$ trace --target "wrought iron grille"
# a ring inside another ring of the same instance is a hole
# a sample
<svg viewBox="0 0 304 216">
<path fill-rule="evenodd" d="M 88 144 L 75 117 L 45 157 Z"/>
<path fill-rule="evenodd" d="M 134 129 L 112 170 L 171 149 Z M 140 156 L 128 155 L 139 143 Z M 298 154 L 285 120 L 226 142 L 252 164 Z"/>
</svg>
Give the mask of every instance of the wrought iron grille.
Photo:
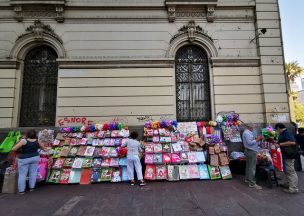
<svg viewBox="0 0 304 216">
<path fill-rule="evenodd" d="M 57 87 L 58 69 L 58 65 L 56 61 L 57 55 L 55 51 L 51 48 L 47 46 L 39 46 L 30 51 L 25 58 L 22 91 L 21 107 L 20 118 L 20 126 L 23 127 L 51 126 L 55 126 L 56 109 Z"/>
<path fill-rule="evenodd" d="M 198 47 L 191 45 L 185 46 L 179 49 L 176 55 L 175 61 L 176 67 L 176 83 L 177 121 L 186 121 L 211 120 L 210 94 L 209 72 L 208 57 L 206 53 Z"/>
</svg>

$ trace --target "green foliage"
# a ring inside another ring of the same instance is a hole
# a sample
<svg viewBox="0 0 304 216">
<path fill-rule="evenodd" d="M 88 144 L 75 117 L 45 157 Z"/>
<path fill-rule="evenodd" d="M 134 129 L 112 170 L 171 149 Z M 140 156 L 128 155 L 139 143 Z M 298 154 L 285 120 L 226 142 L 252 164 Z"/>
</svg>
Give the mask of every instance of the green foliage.
<svg viewBox="0 0 304 216">
<path fill-rule="evenodd" d="M 304 69 L 301 67 L 300 66 L 298 62 L 296 61 L 291 61 L 293 62 L 286 63 L 285 66 L 286 73 L 288 77 L 289 81 L 294 82 L 295 79 L 301 75 L 304 71 Z"/>
<path fill-rule="evenodd" d="M 302 126 L 304 123 L 304 104 L 300 104 L 296 101 L 294 101 L 294 108 L 295 112 L 296 122 L 300 123 Z"/>
</svg>

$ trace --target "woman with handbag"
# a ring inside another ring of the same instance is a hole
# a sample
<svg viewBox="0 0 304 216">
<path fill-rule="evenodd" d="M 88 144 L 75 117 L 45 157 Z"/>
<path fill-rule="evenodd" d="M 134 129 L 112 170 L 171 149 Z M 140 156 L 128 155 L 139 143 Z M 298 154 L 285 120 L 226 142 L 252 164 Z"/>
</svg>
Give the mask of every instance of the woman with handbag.
<svg viewBox="0 0 304 216">
<path fill-rule="evenodd" d="M 34 130 L 29 130 L 26 135 L 26 139 L 21 139 L 21 141 L 14 146 L 12 150 L 15 151 L 19 149 L 21 149 L 21 153 L 18 160 L 18 192 L 19 194 L 23 194 L 25 193 L 26 185 L 26 178 L 28 174 L 29 176 L 29 190 L 30 192 L 34 190 L 36 183 L 37 171 L 39 160 L 39 156 L 38 149 L 43 149 L 44 147 L 42 143 L 38 141 L 36 133 Z"/>
</svg>

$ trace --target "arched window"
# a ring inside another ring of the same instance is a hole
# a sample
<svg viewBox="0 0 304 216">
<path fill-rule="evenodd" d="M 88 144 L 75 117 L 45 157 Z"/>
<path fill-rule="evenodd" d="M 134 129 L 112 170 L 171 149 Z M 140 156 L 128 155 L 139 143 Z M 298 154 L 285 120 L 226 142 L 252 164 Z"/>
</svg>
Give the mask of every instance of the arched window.
<svg viewBox="0 0 304 216">
<path fill-rule="evenodd" d="M 58 65 L 56 61 L 57 57 L 57 53 L 51 48 L 47 46 L 38 46 L 30 51 L 26 56 L 24 62 L 24 67 L 22 89 L 21 108 L 19 125 L 22 127 L 53 126 L 55 126 L 56 110 L 57 87 L 58 69 Z"/>
<path fill-rule="evenodd" d="M 192 45 L 187 45 L 182 47 L 177 51 L 175 60 L 176 80 L 176 93 L 177 115 L 177 120 L 182 121 L 211 120 L 210 92 L 210 87 L 209 70 L 208 57 L 205 51 L 196 46 Z"/>
</svg>

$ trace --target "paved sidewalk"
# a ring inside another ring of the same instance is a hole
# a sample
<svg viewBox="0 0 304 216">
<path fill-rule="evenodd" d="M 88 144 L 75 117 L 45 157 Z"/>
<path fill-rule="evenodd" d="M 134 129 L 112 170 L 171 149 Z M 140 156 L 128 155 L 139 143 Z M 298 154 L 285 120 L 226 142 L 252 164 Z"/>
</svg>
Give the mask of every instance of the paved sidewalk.
<svg viewBox="0 0 304 216">
<path fill-rule="evenodd" d="M 298 173 L 300 185 L 301 193 L 294 195 L 290 195 L 281 191 L 281 188 L 269 189 L 266 188 L 260 191 L 250 188 L 243 183 L 243 176 L 234 176 L 234 180 L 202 181 L 164 182 L 150 182 L 146 187 L 132 186 L 126 183 L 109 183 L 90 185 L 42 185 L 34 192 L 23 195 L 16 195 L 0 194 L 0 214 L 4 216 L 62 216 L 71 215 L 75 216 L 86 215 L 91 216 L 95 215 L 116 216 L 184 216 L 223 215 L 243 216 L 252 215 L 256 216 L 304 215 L 304 173 Z"/>
</svg>

